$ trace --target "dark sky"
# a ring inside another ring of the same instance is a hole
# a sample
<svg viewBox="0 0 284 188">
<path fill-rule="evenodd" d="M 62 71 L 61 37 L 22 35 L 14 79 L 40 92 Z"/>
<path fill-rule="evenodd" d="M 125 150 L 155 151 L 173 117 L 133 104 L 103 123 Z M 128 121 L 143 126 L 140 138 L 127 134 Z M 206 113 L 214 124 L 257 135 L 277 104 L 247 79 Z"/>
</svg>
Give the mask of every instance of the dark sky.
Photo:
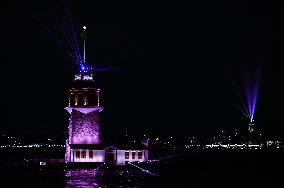
<svg viewBox="0 0 284 188">
<path fill-rule="evenodd" d="M 64 17 L 68 8 L 78 39 L 83 25 L 87 25 L 87 61 L 99 64 L 107 64 L 114 67 L 119 67 L 119 71 L 113 72 L 97 73 L 97 83 L 102 90 L 105 110 L 101 115 L 101 127 L 105 132 L 128 131 L 137 132 L 146 131 L 194 134 L 228 128 L 244 128 L 248 121 L 235 105 L 239 103 L 236 91 L 242 92 L 242 72 L 252 74 L 257 70 L 261 70 L 261 77 L 259 97 L 257 104 L 255 118 L 257 126 L 269 131 L 283 132 L 283 84 L 284 76 L 282 67 L 283 59 L 283 35 L 281 14 L 276 5 L 234 4 L 198 4 L 194 3 L 182 4 L 175 3 L 165 4 L 95 4 L 91 1 L 28 1 L 24 5 L 16 6 L 12 5 L 2 11 L 1 22 L 2 41 L 1 48 L 1 70 L 3 78 L 1 80 L 1 102 L 3 118 L 9 120 L 1 124 L 1 130 L 28 133 L 55 133 L 67 130 L 68 114 L 63 108 L 67 105 L 67 90 L 73 78 L 75 64 L 67 58 L 66 49 L 59 47 L 56 42 L 56 37 L 61 39 L 60 29 L 54 16 Z"/>
</svg>

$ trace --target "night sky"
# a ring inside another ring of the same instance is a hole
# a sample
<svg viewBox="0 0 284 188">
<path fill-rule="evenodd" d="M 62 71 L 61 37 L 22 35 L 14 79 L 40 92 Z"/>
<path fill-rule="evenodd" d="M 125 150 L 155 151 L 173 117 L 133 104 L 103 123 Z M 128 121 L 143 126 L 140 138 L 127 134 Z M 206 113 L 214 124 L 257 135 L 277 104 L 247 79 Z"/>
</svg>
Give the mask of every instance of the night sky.
<svg viewBox="0 0 284 188">
<path fill-rule="evenodd" d="M 62 32 L 56 23 L 55 16 L 64 17 L 68 8 L 74 27 L 74 31 L 82 48 L 81 34 L 83 24 L 87 26 L 87 61 L 93 64 L 105 64 L 116 69 L 111 72 L 96 72 L 96 84 L 101 88 L 104 110 L 101 114 L 101 126 L 104 133 L 128 132 L 139 133 L 143 131 L 160 133 L 183 134 L 196 134 L 224 129 L 245 128 L 249 121 L 238 108 L 238 91 L 243 95 L 243 85 L 242 76 L 244 72 L 253 75 L 257 71 L 261 72 L 260 87 L 255 116 L 256 126 L 266 130 L 283 134 L 283 83 L 284 79 L 283 68 L 283 34 L 280 10 L 269 5 L 243 4 L 198 4 L 194 3 L 182 4 L 94 4 L 94 1 L 28 1 L 20 6 L 10 6 L 1 12 L 1 67 L 1 101 L 3 122 L 0 130 L 21 133 L 61 133 L 68 130 L 68 114 L 63 108 L 68 105 L 67 92 L 77 67 L 68 57 L 66 50 L 57 44 L 56 38 L 62 39 Z"/>
</svg>

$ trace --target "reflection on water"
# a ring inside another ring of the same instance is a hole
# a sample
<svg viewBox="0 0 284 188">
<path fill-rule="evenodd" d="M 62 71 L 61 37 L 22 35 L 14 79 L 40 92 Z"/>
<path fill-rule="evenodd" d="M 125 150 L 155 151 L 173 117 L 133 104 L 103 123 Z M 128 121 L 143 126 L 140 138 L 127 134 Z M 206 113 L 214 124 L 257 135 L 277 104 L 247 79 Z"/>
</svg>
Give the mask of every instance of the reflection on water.
<svg viewBox="0 0 284 188">
<path fill-rule="evenodd" d="M 101 187 L 101 185 L 99 181 L 99 179 L 103 173 L 98 170 L 94 169 L 68 169 L 64 171 L 65 179 L 65 186 L 66 188 L 81 187 L 87 188 L 92 187 Z"/>
<path fill-rule="evenodd" d="M 90 169 L 64 169 L 65 183 L 65 187 L 68 188 L 80 187 L 84 188 L 97 187 L 144 187 L 145 183 L 149 181 L 149 175 L 145 174 L 140 171 L 132 170 L 126 167 L 124 168 L 115 168 L 109 169 L 111 168 Z"/>
<path fill-rule="evenodd" d="M 69 188 L 79 187 L 83 188 L 94 187 L 184 187 L 262 187 L 279 187 L 283 188 L 283 180 L 282 173 L 278 173 L 284 168 L 283 164 L 284 153 L 269 152 L 263 153 L 262 152 L 250 153 L 232 152 L 226 153 L 219 151 L 216 153 L 202 153 L 195 155 L 177 158 L 173 160 L 165 160 L 155 163 L 138 164 L 112 167 L 108 165 L 102 165 L 95 169 L 88 168 L 68 169 L 60 167 L 50 166 L 8 166 L 0 165 L 0 177 L 2 187 L 16 187 L 41 188 L 45 187 L 50 188 L 60 188 L 64 187 Z"/>
</svg>

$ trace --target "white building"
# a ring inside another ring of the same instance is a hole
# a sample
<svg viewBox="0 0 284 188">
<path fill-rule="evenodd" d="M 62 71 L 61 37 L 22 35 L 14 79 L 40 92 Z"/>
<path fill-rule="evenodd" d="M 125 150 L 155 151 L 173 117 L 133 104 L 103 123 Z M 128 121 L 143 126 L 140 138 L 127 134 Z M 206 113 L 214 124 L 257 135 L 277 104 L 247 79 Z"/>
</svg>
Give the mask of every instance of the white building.
<svg viewBox="0 0 284 188">
<path fill-rule="evenodd" d="M 83 149 L 81 147 L 77 149 L 73 148 L 70 153 L 71 157 L 70 158 L 70 162 L 102 162 L 111 163 L 119 165 L 123 165 L 128 162 L 143 162 L 148 160 L 148 150 L 146 149 L 139 149 L 131 150 L 119 149 L 113 146 L 109 146 L 109 147 L 102 149 L 90 149 L 90 147 Z"/>
</svg>

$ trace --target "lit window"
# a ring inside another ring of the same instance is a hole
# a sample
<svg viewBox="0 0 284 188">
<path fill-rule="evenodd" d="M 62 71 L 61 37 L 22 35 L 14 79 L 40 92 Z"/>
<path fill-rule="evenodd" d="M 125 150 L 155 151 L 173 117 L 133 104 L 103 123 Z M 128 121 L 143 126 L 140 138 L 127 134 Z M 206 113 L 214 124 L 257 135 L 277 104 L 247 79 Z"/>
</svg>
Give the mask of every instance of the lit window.
<svg viewBox="0 0 284 188">
<path fill-rule="evenodd" d="M 88 105 L 88 100 L 87 95 L 84 95 L 83 97 L 84 105 Z"/>
<path fill-rule="evenodd" d="M 142 159 L 142 155 L 143 155 L 142 151 L 139 151 L 138 154 L 138 159 Z"/>
<path fill-rule="evenodd" d="M 132 159 L 135 159 L 136 152 L 132 152 Z"/>
<path fill-rule="evenodd" d="M 93 150 L 89 150 L 89 158 L 92 159 L 93 159 Z"/>
<path fill-rule="evenodd" d="M 81 158 L 86 158 L 86 151 L 81 151 Z"/>
<path fill-rule="evenodd" d="M 125 152 L 125 159 L 129 159 L 129 152 Z"/>
<path fill-rule="evenodd" d="M 77 149 L 75 153 L 76 157 L 76 158 L 80 158 L 80 151 L 78 150 Z"/>
<path fill-rule="evenodd" d="M 74 98 L 75 104 L 76 105 L 78 105 L 78 95 L 75 95 L 75 100 Z"/>
</svg>

